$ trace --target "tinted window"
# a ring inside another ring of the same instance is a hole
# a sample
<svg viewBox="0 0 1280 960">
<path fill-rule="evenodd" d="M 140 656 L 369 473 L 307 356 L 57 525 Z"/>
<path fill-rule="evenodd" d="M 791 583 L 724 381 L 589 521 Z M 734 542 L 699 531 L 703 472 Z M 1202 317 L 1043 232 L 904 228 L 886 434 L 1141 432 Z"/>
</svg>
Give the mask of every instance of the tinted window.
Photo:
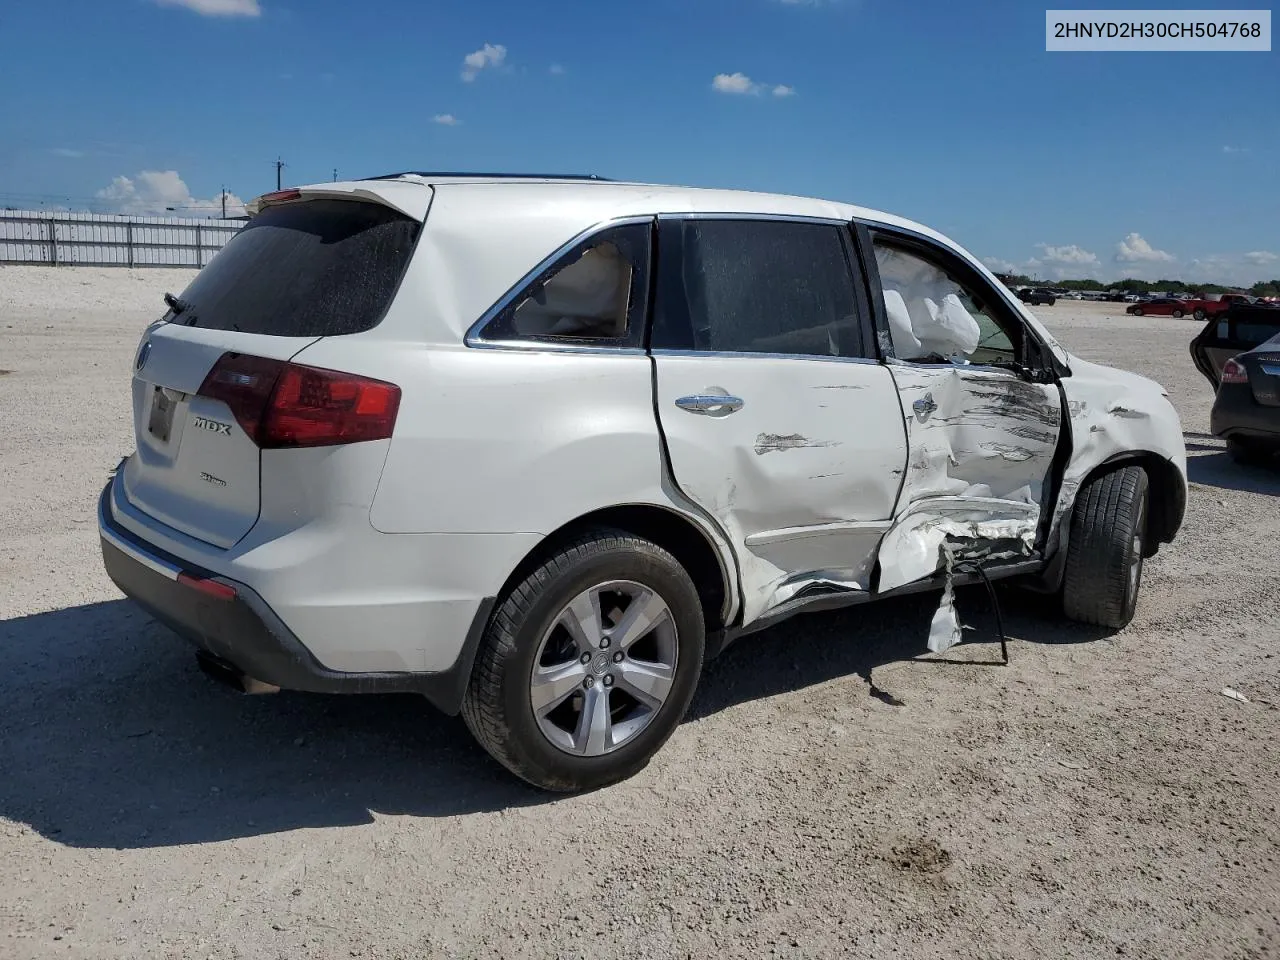
<svg viewBox="0 0 1280 960">
<path fill-rule="evenodd" d="M 389 307 L 412 253 L 421 224 L 383 205 L 349 200 L 314 200 L 267 207 L 225 245 L 181 295 L 190 306 L 173 320 L 185 325 L 291 337 L 315 337 L 357 333 L 375 327 Z"/>
<path fill-rule="evenodd" d="M 895 355 L 898 359 L 941 362 L 956 358 L 979 364 L 1007 363 L 1017 360 L 1021 327 L 1003 316 L 994 293 L 985 296 L 981 288 L 958 281 L 945 269 L 916 251 L 876 242 L 875 252 L 887 318 Z"/>
<path fill-rule="evenodd" d="M 617 345 L 638 345 L 643 327 L 649 241 L 649 225 L 633 224 L 609 229 L 583 242 L 551 267 L 483 330 L 483 337 L 490 340 L 527 339 Z"/>
<path fill-rule="evenodd" d="M 853 280 L 839 226 L 778 221 L 689 220 L 674 224 L 663 236 L 662 278 L 652 344 L 656 348 L 852 357 L 862 355 L 862 339 L 855 304 Z M 668 235 L 676 252 L 666 250 Z"/>
</svg>

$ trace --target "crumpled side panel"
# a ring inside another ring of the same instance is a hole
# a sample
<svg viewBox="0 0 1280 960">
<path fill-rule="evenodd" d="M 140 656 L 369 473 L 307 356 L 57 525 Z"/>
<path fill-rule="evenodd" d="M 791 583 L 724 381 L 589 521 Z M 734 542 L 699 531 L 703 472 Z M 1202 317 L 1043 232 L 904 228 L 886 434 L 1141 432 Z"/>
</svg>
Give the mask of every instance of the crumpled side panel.
<svg viewBox="0 0 1280 960">
<path fill-rule="evenodd" d="M 1131 451 L 1147 451 L 1162 456 L 1175 465 L 1185 481 L 1186 453 L 1179 417 L 1158 384 L 1140 376 L 1094 364 L 1071 357 L 1072 376 L 1063 379 L 1062 384 L 1068 399 L 1068 411 L 1073 447 L 1050 525 L 1048 543 L 1058 543 L 1064 523 L 1073 509 L 1080 489 L 1086 478 L 1097 466 L 1115 455 Z"/>
<path fill-rule="evenodd" d="M 952 544 L 956 559 L 1006 560 L 1029 556 L 1033 548 L 1040 512 L 1039 505 L 1004 500 L 962 497 L 939 497 L 920 501 L 884 536 L 879 553 L 881 573 L 878 590 L 887 591 L 930 576 L 942 567 L 944 562 L 943 545 Z"/>
</svg>

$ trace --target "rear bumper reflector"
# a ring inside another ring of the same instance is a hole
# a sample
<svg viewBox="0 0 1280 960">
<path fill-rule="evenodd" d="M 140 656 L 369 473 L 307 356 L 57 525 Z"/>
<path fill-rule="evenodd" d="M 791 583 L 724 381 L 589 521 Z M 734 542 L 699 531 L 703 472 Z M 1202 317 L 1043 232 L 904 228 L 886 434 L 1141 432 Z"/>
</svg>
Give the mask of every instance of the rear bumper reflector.
<svg viewBox="0 0 1280 960">
<path fill-rule="evenodd" d="M 210 597 L 221 600 L 232 600 L 236 598 L 237 592 L 235 588 L 227 584 L 214 580 L 203 578 L 183 572 L 176 577 L 178 583 L 199 591 Z"/>
</svg>

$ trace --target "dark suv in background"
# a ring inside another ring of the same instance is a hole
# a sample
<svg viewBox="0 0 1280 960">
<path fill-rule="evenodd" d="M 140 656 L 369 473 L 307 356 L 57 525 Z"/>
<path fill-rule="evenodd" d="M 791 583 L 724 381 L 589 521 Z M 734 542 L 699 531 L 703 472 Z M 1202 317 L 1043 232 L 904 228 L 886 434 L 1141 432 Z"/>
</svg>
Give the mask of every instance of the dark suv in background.
<svg viewBox="0 0 1280 960">
<path fill-rule="evenodd" d="M 1053 291 L 1043 288 L 1025 288 L 1018 291 L 1018 296 L 1020 300 L 1031 305 L 1053 305 L 1057 298 Z"/>
</svg>

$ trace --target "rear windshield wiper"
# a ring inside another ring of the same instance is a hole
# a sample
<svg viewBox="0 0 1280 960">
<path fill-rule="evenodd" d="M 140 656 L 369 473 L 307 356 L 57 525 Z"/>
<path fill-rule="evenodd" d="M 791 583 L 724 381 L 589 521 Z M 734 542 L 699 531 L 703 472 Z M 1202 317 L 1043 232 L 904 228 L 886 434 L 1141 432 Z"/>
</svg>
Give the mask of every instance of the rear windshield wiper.
<svg viewBox="0 0 1280 960">
<path fill-rule="evenodd" d="M 164 301 L 170 309 L 170 310 L 175 317 L 190 309 L 190 304 L 186 301 L 170 293 L 166 292 L 163 296 Z"/>
</svg>

